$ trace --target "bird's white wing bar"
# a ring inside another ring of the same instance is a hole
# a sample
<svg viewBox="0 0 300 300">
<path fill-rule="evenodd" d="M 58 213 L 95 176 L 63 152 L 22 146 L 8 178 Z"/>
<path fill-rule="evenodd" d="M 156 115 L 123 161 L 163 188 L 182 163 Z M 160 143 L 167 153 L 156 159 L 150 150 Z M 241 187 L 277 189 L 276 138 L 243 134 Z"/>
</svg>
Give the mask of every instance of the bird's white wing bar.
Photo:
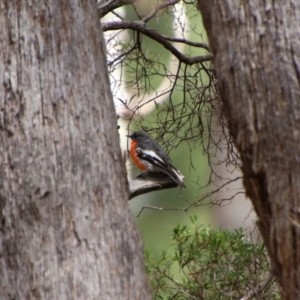
<svg viewBox="0 0 300 300">
<path fill-rule="evenodd" d="M 136 151 L 140 157 L 148 161 L 152 162 L 157 163 L 157 160 L 159 163 L 157 164 L 161 164 L 161 163 L 165 166 L 167 166 L 167 162 L 166 162 L 155 153 L 154 151 L 150 150 L 143 150 L 137 146 Z"/>
<path fill-rule="evenodd" d="M 183 181 L 184 177 L 179 170 L 173 169 L 173 170 L 177 175 L 180 180 Z"/>
<path fill-rule="evenodd" d="M 136 150 L 140 158 L 147 161 L 148 162 L 153 163 L 158 166 L 164 169 L 168 168 L 169 167 L 176 175 L 180 180 L 183 180 L 184 176 L 180 173 L 180 171 L 175 169 L 169 162 L 164 160 L 155 153 L 154 151 L 150 150 L 142 150 L 141 148 L 137 147 Z"/>
<path fill-rule="evenodd" d="M 147 165 L 149 170 L 153 172 L 162 172 L 167 174 L 172 177 L 175 182 L 181 187 L 185 187 L 183 180 L 184 176 L 177 170 L 174 168 L 169 160 L 165 160 L 157 155 L 154 151 L 150 150 L 144 150 L 138 147 L 137 146 L 136 151 L 139 157 L 143 162 L 143 163 Z"/>
</svg>

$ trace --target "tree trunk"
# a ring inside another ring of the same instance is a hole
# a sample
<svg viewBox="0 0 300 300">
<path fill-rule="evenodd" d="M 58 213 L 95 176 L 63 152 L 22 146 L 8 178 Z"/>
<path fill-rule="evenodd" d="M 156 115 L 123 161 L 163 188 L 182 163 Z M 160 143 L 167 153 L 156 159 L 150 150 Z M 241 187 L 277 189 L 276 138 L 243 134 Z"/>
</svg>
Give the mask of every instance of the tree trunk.
<svg viewBox="0 0 300 300">
<path fill-rule="evenodd" d="M 273 270 L 282 287 L 282 295 L 284 299 L 300 299 L 300 149 L 300 38 L 300 2 L 291 0 L 263 1 L 199 0 L 198 4 L 203 16 L 214 58 L 214 62 L 225 111 L 227 115 L 230 129 L 241 155 L 244 175 L 244 184 L 248 195 L 252 200 L 259 219 L 258 224 L 265 241 L 271 258 Z"/>
<path fill-rule="evenodd" d="M 94 0 L 62 0 L 46 1 L 0 0 L 0 74 L 2 82 L 0 88 L 0 299 L 102 299 L 151 299 L 144 271 L 141 239 L 131 218 L 128 207 L 128 191 L 126 173 L 118 142 L 116 120 L 107 72 L 104 42 Z"/>
</svg>

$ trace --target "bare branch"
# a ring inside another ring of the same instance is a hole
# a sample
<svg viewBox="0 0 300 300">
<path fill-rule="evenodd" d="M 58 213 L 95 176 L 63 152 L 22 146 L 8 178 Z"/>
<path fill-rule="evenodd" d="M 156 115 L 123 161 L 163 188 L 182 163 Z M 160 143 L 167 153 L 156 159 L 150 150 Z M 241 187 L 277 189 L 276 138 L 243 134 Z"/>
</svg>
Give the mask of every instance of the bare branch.
<svg viewBox="0 0 300 300">
<path fill-rule="evenodd" d="M 271 282 L 273 278 L 273 274 L 271 273 L 269 273 L 267 277 L 254 289 L 252 290 L 246 295 L 239 300 L 248 300 L 252 299 L 256 296 L 262 292 L 268 287 Z"/>
<path fill-rule="evenodd" d="M 236 194 L 231 197 L 227 199 L 223 199 L 215 201 L 211 201 L 207 203 L 201 203 L 203 204 L 199 204 L 205 200 L 210 199 L 211 196 L 218 192 L 222 190 L 222 188 L 229 184 L 242 178 L 243 177 L 237 177 L 224 184 L 218 188 L 206 194 L 200 199 L 193 203 L 185 207 L 175 207 L 169 208 L 159 207 L 148 205 L 143 206 L 137 216 L 138 217 L 140 216 L 144 209 L 149 209 L 163 211 L 183 211 L 187 212 L 190 208 L 195 207 L 201 206 L 216 205 L 220 206 L 222 202 L 222 201 L 231 200 L 237 195 L 241 193 L 242 192 L 237 192 Z M 164 187 L 161 189 L 167 188 L 169 187 Z M 145 174 L 143 174 L 139 176 L 143 176 Z M 163 173 L 162 176 L 166 176 Z M 131 200 L 132 196 L 129 200 Z M 137 196 L 136 194 L 134 197 Z M 144 192 L 147 193 L 147 192 L 148 191 Z M 135 180 L 138 178 L 134 179 Z M 130 194 L 131 196 L 131 191 Z"/>
<path fill-rule="evenodd" d="M 118 13 L 114 11 L 110 12 L 113 14 L 121 20 L 124 21 L 125 19 L 120 15 Z"/>
<path fill-rule="evenodd" d="M 98 7 L 99 15 L 100 19 L 104 17 L 105 15 L 122 6 L 134 3 L 137 0 L 109 0 L 105 2 L 101 1 L 98 5 Z"/>
<path fill-rule="evenodd" d="M 144 17 L 141 21 L 145 23 L 146 23 L 157 14 L 159 10 L 166 8 L 166 7 L 175 5 L 175 4 L 180 2 L 180 0 L 170 0 L 169 2 L 165 2 L 161 4 L 154 8 L 148 16 Z"/>
<path fill-rule="evenodd" d="M 112 65 L 121 58 L 128 55 L 130 53 L 136 48 L 136 45 L 134 45 L 134 46 L 129 49 L 129 50 L 122 53 L 117 57 L 111 61 L 108 61 L 108 65 L 110 66 Z"/>
<path fill-rule="evenodd" d="M 160 35 L 167 40 L 172 42 L 183 43 L 187 45 L 189 45 L 195 47 L 202 48 L 210 52 L 209 45 L 205 43 L 195 42 L 190 41 L 185 39 L 175 38 L 169 37 L 164 35 Z"/>
<path fill-rule="evenodd" d="M 198 203 L 200 203 L 207 199 L 210 199 L 211 196 L 221 191 L 227 186 L 228 186 L 234 182 L 239 180 L 243 178 L 243 177 L 238 176 L 238 177 L 231 179 L 223 184 L 217 188 L 206 194 L 199 199 L 194 203 L 193 203 L 185 209 L 188 209 L 192 207 L 196 207 L 201 205 Z M 216 204 L 220 206 L 220 205 L 222 201 L 218 200 L 220 201 L 211 201 L 211 203 L 206 204 L 208 205 L 216 205 Z M 232 200 L 234 198 L 232 197 L 228 200 Z M 237 193 L 235 194 L 240 194 L 238 193 Z"/>
<path fill-rule="evenodd" d="M 149 209 L 163 211 L 167 210 L 170 211 L 170 210 L 175 211 L 185 211 L 186 213 L 186 209 L 184 208 L 174 208 L 166 209 L 162 207 L 157 207 L 148 205 L 144 205 L 146 206 L 143 206 L 137 216 L 138 217 L 140 216 L 144 209 Z"/>
<path fill-rule="evenodd" d="M 177 183 L 172 179 L 168 176 L 162 173 L 144 173 L 133 179 L 129 181 L 129 200 L 137 196 L 154 191 L 170 188 L 178 187 Z"/>
<path fill-rule="evenodd" d="M 111 22 L 102 24 L 103 31 L 117 30 L 126 29 L 131 29 L 135 31 L 140 32 L 159 43 L 172 53 L 177 59 L 184 63 L 188 65 L 192 65 L 198 63 L 209 61 L 213 58 L 210 54 L 206 55 L 193 57 L 189 57 L 185 55 L 179 51 L 171 43 L 166 40 L 164 36 L 161 35 L 155 31 L 145 28 L 145 24 L 141 21 L 133 21 L 135 22 L 127 21 L 115 21 Z"/>
</svg>

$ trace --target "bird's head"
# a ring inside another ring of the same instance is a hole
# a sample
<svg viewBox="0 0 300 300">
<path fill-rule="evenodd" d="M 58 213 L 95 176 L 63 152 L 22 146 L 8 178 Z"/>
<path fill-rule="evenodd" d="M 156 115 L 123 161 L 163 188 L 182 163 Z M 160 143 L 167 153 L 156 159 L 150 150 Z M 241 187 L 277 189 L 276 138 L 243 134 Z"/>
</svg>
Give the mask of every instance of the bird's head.
<svg viewBox="0 0 300 300">
<path fill-rule="evenodd" d="M 143 132 L 139 131 L 137 131 L 133 132 L 131 135 L 127 135 L 127 137 L 131 138 L 134 141 L 139 141 L 143 140 L 151 138 L 150 137 L 149 135 Z"/>
</svg>

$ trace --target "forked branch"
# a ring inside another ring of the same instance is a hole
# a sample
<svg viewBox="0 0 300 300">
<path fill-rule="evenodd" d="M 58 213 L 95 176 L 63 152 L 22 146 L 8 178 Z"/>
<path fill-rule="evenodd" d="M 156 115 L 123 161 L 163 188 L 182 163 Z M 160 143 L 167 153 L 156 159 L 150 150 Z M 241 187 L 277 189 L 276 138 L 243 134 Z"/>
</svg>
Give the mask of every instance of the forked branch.
<svg viewBox="0 0 300 300">
<path fill-rule="evenodd" d="M 102 25 L 103 31 L 130 29 L 141 33 L 159 43 L 172 53 L 179 61 L 184 63 L 187 65 L 192 65 L 197 63 L 201 63 L 212 60 L 212 56 L 210 54 L 199 56 L 193 57 L 189 57 L 178 51 L 176 47 L 171 44 L 166 38 L 157 32 L 146 28 L 144 23 L 140 21 L 115 21 L 103 24 Z"/>
</svg>

